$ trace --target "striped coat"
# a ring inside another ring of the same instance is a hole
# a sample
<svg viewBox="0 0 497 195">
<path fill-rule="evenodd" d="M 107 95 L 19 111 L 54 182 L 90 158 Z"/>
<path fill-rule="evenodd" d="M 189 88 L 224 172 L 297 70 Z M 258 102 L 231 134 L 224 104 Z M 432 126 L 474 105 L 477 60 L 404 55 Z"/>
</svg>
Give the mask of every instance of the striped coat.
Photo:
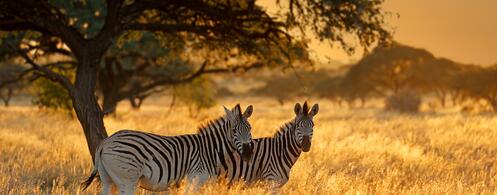
<svg viewBox="0 0 497 195">
<path fill-rule="evenodd" d="M 90 184 L 92 179 L 98 173 L 103 184 L 103 194 L 109 194 L 115 186 L 121 194 L 133 194 L 137 186 L 150 190 L 157 191 L 167 190 L 169 186 L 175 185 L 186 178 L 190 184 L 196 181 L 195 190 L 207 180 L 216 177 L 223 166 L 220 159 L 226 157 L 249 160 L 252 152 L 251 127 L 247 120 L 253 111 L 250 105 L 242 115 L 239 104 L 231 110 L 225 108 L 226 116 L 212 121 L 201 127 L 198 134 L 174 136 L 165 136 L 129 130 L 122 130 L 105 139 L 98 148 L 96 152 L 95 167 L 91 177 L 84 183 L 86 187 Z"/>
</svg>

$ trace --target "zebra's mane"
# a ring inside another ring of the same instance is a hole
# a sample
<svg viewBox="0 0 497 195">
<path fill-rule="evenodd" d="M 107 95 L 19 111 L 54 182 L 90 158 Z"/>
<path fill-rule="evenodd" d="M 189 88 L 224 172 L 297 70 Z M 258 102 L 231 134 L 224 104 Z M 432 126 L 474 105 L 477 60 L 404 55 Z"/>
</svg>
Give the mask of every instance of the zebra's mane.
<svg viewBox="0 0 497 195">
<path fill-rule="evenodd" d="M 271 137 L 276 138 L 277 138 L 282 136 L 293 128 L 295 123 L 294 120 L 292 120 L 288 122 L 281 126 L 277 132 Z"/>
<path fill-rule="evenodd" d="M 225 130 L 223 127 L 223 126 L 227 119 L 224 118 L 226 117 L 218 117 L 218 118 L 211 120 L 199 126 L 197 133 L 201 135 L 207 135 L 218 132 L 222 135 L 226 134 L 225 133 L 221 131 Z"/>
</svg>

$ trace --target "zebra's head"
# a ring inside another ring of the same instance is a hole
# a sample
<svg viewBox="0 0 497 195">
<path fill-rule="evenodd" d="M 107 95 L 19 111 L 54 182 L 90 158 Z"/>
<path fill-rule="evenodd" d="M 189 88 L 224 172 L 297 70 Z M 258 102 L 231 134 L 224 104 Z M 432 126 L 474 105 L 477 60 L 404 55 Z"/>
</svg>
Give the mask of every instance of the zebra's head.
<svg viewBox="0 0 497 195">
<path fill-rule="evenodd" d="M 295 137 L 297 142 L 300 146 L 301 147 L 303 152 L 307 152 L 310 150 L 314 124 L 313 121 L 313 117 L 318 113 L 319 109 L 319 108 L 318 104 L 314 104 L 311 110 L 309 112 L 309 106 L 308 108 L 307 102 L 305 102 L 302 107 L 299 103 L 296 103 L 294 110 L 296 115 L 295 120 Z"/>
<path fill-rule="evenodd" d="M 251 126 L 248 121 L 248 119 L 251 115 L 253 111 L 253 106 L 251 105 L 248 106 L 243 114 L 239 104 L 237 104 L 234 108 L 230 110 L 224 107 L 226 113 L 226 117 L 229 122 L 229 131 L 228 135 L 230 139 L 231 145 L 242 155 L 242 160 L 249 161 L 251 157 L 253 144 L 252 143 Z"/>
</svg>

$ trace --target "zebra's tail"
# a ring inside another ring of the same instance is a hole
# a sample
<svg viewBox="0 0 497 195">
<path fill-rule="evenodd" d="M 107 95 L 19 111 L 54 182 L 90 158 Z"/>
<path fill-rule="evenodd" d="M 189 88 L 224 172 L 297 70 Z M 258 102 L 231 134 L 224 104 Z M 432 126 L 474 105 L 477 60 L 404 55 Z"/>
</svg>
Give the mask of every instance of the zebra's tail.
<svg viewBox="0 0 497 195">
<path fill-rule="evenodd" d="M 88 179 L 86 180 L 82 183 L 81 182 L 81 187 L 83 191 L 87 189 L 93 181 L 97 175 L 97 169 L 94 169 Z"/>
<path fill-rule="evenodd" d="M 100 164 L 100 157 L 101 149 L 102 148 L 98 147 L 96 152 L 95 155 L 95 159 L 93 169 L 90 176 L 89 175 L 88 179 L 83 182 L 80 187 L 81 187 L 83 191 L 87 189 L 91 184 L 97 175 L 98 173 L 98 167 Z"/>
</svg>

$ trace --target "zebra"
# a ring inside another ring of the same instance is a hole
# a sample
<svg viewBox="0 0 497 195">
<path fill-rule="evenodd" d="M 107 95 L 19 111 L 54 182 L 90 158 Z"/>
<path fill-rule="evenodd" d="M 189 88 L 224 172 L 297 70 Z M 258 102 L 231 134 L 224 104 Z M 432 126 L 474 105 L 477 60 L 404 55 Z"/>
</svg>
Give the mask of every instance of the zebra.
<svg viewBox="0 0 497 195">
<path fill-rule="evenodd" d="M 228 157 L 220 160 L 231 161 L 230 163 L 235 164 L 238 169 L 222 170 L 220 177 L 226 179 L 229 184 L 238 181 L 244 181 L 249 184 L 259 181 L 272 181 L 273 190 L 282 186 L 288 181 L 290 172 L 292 167 L 296 162 L 302 152 L 306 152 L 310 151 L 314 125 L 313 118 L 318 112 L 319 108 L 318 104 L 315 104 L 310 111 L 306 101 L 302 106 L 297 102 L 294 109 L 296 115 L 294 119 L 284 124 L 274 136 L 270 137 L 254 139 L 253 156 L 250 161 L 246 162 L 240 161 L 232 161 Z"/>
<path fill-rule="evenodd" d="M 210 178 L 216 178 L 222 168 L 226 169 L 227 165 L 220 165 L 221 158 L 240 159 L 247 162 L 251 157 L 253 147 L 251 132 L 251 127 L 247 119 L 252 115 L 253 109 L 252 105 L 248 106 L 243 114 L 239 104 L 231 110 L 224 107 L 226 115 L 211 121 L 200 127 L 197 134 L 174 136 L 163 136 L 131 130 L 122 130 L 103 140 L 96 152 L 93 170 L 90 177 L 82 184 L 83 190 L 87 188 L 98 173 L 103 186 L 102 194 L 109 194 L 117 188 L 120 194 L 133 194 L 137 186 L 152 191 L 165 191 L 169 186 L 178 185 L 180 181 L 186 178 L 189 185 L 195 182 L 194 191 Z"/>
</svg>

